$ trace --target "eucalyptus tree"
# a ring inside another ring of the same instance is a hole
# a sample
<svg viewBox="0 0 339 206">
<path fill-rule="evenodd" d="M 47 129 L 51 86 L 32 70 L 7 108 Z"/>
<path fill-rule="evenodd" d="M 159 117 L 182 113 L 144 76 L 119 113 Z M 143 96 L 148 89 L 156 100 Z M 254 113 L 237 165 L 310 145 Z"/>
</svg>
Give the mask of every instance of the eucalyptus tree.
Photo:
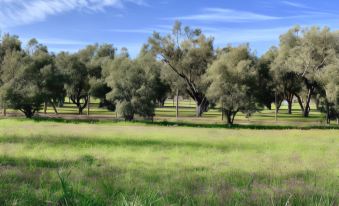
<svg viewBox="0 0 339 206">
<path fill-rule="evenodd" d="M 71 54 L 62 52 L 57 55 L 56 60 L 56 64 L 57 68 L 61 71 L 65 78 L 65 88 L 67 96 L 69 97 L 73 104 L 77 106 L 79 114 L 82 114 L 87 105 L 88 101 L 88 96 L 90 87 L 88 70 L 85 64 L 82 62 L 77 54 Z"/>
<path fill-rule="evenodd" d="M 238 47 L 228 47 L 225 52 L 221 53 L 208 69 L 206 77 L 206 81 L 210 84 L 207 93 L 209 98 L 214 100 L 221 105 L 222 111 L 227 118 L 227 124 L 232 125 L 235 117 L 238 112 L 248 113 L 248 111 L 256 111 L 256 99 L 254 91 L 256 88 L 257 71 L 255 67 L 255 57 L 251 54 L 247 45 L 242 45 Z"/>
<path fill-rule="evenodd" d="M 18 36 L 8 34 L 4 34 L 1 39 L 0 42 L 0 77 L 4 72 L 3 70 L 7 68 L 2 68 L 1 64 L 3 63 L 6 53 L 9 53 L 17 51 L 21 51 L 21 41 L 20 41 Z M 6 114 L 6 103 L 3 97 L 1 95 L 0 98 L 3 108 L 3 113 Z M 0 86 L 2 86 L 5 80 L 3 79 L 5 78 L 0 78 Z"/>
<path fill-rule="evenodd" d="M 296 73 L 292 70 L 286 62 L 289 57 L 289 51 L 293 48 L 296 41 L 291 35 L 293 33 L 289 33 L 280 37 L 281 43 L 279 50 L 277 52 L 277 56 L 271 64 L 271 74 L 273 78 L 274 86 L 274 90 L 276 94 L 279 108 L 283 100 L 286 100 L 288 107 L 288 114 L 292 113 L 293 100 L 295 96 L 298 98 L 300 106 L 303 112 L 303 104 L 300 96 L 303 90 L 303 81 L 301 77 Z"/>
<path fill-rule="evenodd" d="M 123 116 L 125 120 L 133 120 L 136 114 L 146 118 L 153 118 L 155 110 L 157 93 L 156 93 L 157 81 L 153 72 L 158 69 L 148 62 L 149 60 L 147 56 L 141 56 L 135 60 L 131 60 L 128 56 L 119 56 L 106 66 L 109 68 L 104 69 L 109 72 L 109 76 L 106 79 L 107 84 L 113 90 L 107 94 L 107 98 L 117 104 L 117 112 Z"/>
<path fill-rule="evenodd" d="M 41 71 L 50 64 L 45 57 L 40 56 L 40 51 L 43 51 L 47 53 L 47 47 L 42 46 L 35 51 L 31 53 L 24 51 L 10 50 L 6 50 L 4 58 L 2 64 L 2 68 L 3 72 L 1 76 L 3 83 L 0 89 L 1 91 L 1 95 L 8 104 L 14 109 L 19 110 L 23 112 L 27 118 L 33 117 L 36 112 L 40 110 L 41 105 L 44 101 L 44 97 L 42 79 Z"/>
<path fill-rule="evenodd" d="M 271 109 L 271 107 L 272 103 L 276 101 L 275 84 L 274 79 L 272 73 L 272 65 L 277 56 L 279 50 L 275 47 L 271 47 L 266 53 L 257 60 L 257 87 L 255 91 L 257 99 L 258 99 L 258 103 L 261 104 L 269 109 Z"/>
<path fill-rule="evenodd" d="M 166 78 L 166 75 L 163 75 L 168 72 L 166 70 L 168 69 L 166 64 L 157 60 L 156 55 L 150 50 L 149 45 L 144 45 L 142 48 L 138 57 L 138 60 L 146 71 L 146 73 L 150 76 L 151 80 L 151 81 L 154 85 L 153 87 L 156 95 L 156 99 L 158 106 L 163 107 L 165 103 L 165 102 L 169 95 L 171 90 L 171 86 Z"/>
<path fill-rule="evenodd" d="M 114 110 L 115 108 L 114 104 L 110 104 L 112 103 L 106 99 L 106 94 L 111 91 L 104 79 L 109 75 L 103 69 L 105 65 L 114 60 L 116 53 L 116 49 L 110 44 L 103 44 L 101 45 L 95 45 L 93 53 L 91 57 L 86 64 L 89 69 L 90 85 L 90 89 L 89 91 L 90 95 L 100 100 L 100 107 L 105 107 L 110 110 Z"/>
<path fill-rule="evenodd" d="M 325 72 L 327 66 L 332 64 L 336 56 L 336 43 L 337 39 L 333 32 L 331 32 L 329 28 L 326 27 L 321 29 L 317 27 L 312 27 L 310 28 L 306 28 L 301 30 L 297 28 L 289 31 L 295 38 L 297 42 L 296 46 L 292 48 L 287 59 L 287 63 L 290 69 L 303 79 L 305 85 L 307 90 L 302 106 L 304 116 L 307 117 L 309 116 L 311 98 L 313 98 L 317 90 L 320 91 L 322 90 L 318 77 Z"/>
<path fill-rule="evenodd" d="M 161 36 L 160 33 L 155 32 L 151 38 L 149 38 L 149 44 L 151 45 L 151 49 L 160 57 L 177 76 L 179 78 L 183 79 L 185 83 L 185 91 L 196 103 L 196 115 L 201 116 L 203 112 L 207 111 L 209 103 L 208 99 L 206 97 L 206 86 L 203 82 L 202 78 L 206 72 L 208 66 L 215 58 L 213 46 L 213 38 L 208 38 L 204 35 L 202 33 L 200 29 L 192 29 L 188 27 L 183 28 L 180 22 L 176 22 L 173 28 L 172 33 L 165 36 Z"/>
<path fill-rule="evenodd" d="M 339 123 L 339 61 L 338 63 L 335 67 L 334 65 L 329 68 L 328 69 L 327 73 L 325 79 L 326 77 L 325 83 L 326 81 L 325 88 L 326 93 L 327 109 L 327 114 L 328 124 L 331 117 L 332 118 L 336 118 L 337 122 L 338 125 Z"/>
<path fill-rule="evenodd" d="M 31 39 L 28 43 L 26 50 L 27 54 L 31 56 L 34 63 L 36 67 L 40 68 L 40 72 L 39 74 L 41 79 L 40 84 L 42 91 L 41 91 L 44 97 L 45 107 L 45 113 L 47 108 L 47 104 L 51 104 L 53 108 L 55 113 L 58 113 L 56 105 L 64 101 L 66 95 L 64 87 L 65 78 L 61 71 L 56 67 L 55 60 L 55 56 L 49 53 L 46 46 L 41 44 L 35 39 Z"/>
</svg>

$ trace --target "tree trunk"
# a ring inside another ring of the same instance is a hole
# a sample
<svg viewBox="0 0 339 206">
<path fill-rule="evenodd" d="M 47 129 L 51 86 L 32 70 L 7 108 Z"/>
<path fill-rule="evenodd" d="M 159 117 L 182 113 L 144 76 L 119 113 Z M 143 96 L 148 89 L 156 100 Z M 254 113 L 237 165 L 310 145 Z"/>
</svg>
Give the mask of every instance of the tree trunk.
<svg viewBox="0 0 339 206">
<path fill-rule="evenodd" d="M 286 95 L 286 100 L 288 104 L 288 114 L 292 114 L 292 109 L 293 99 L 294 95 L 293 94 L 290 94 Z"/>
<path fill-rule="evenodd" d="M 76 105 L 78 109 L 78 113 L 79 115 L 83 114 L 83 110 L 87 107 L 88 101 L 88 97 L 87 95 L 83 96 L 73 96 L 75 95 L 71 96 L 70 98 L 75 105 Z M 84 103 L 82 105 L 81 103 L 81 99 L 84 99 Z"/>
<path fill-rule="evenodd" d="M 179 91 L 177 88 L 176 95 L 176 117 L 178 120 L 179 114 Z"/>
<path fill-rule="evenodd" d="M 4 103 L 3 106 L 3 116 L 7 116 L 7 112 L 6 103 Z"/>
<path fill-rule="evenodd" d="M 24 108 L 19 110 L 22 111 L 26 117 L 26 118 L 30 118 L 30 119 L 34 116 L 35 112 L 35 110 L 29 107 Z"/>
<path fill-rule="evenodd" d="M 310 101 L 313 94 L 313 92 L 314 88 L 310 88 L 307 95 L 307 98 L 303 115 L 305 117 L 309 117 L 310 109 Z"/>
<path fill-rule="evenodd" d="M 226 117 L 227 123 L 229 126 L 232 126 L 234 122 L 235 117 L 237 113 L 237 111 L 233 111 L 225 110 L 222 112 L 224 112 Z"/>
<path fill-rule="evenodd" d="M 275 93 L 275 121 L 277 121 L 278 107 L 277 93 L 276 91 Z"/>
<path fill-rule="evenodd" d="M 78 106 L 78 114 L 81 115 L 83 114 L 83 108 L 80 106 Z"/>
<path fill-rule="evenodd" d="M 196 117 L 201 117 L 204 112 L 206 112 L 209 104 L 208 100 L 204 97 L 201 101 L 197 101 L 196 104 Z"/>
<path fill-rule="evenodd" d="M 90 95 L 88 95 L 87 109 L 87 114 L 89 117 L 90 113 Z"/>
<path fill-rule="evenodd" d="M 57 113 L 58 115 L 58 112 L 54 103 L 52 102 L 54 101 L 50 101 L 50 105 L 51 104 L 53 109 L 56 115 Z"/>
<path fill-rule="evenodd" d="M 330 110 L 328 102 L 326 102 L 326 123 L 329 124 L 330 124 Z"/>
<path fill-rule="evenodd" d="M 134 114 L 132 115 L 125 116 L 125 121 L 132 121 L 134 118 Z"/>
<path fill-rule="evenodd" d="M 288 103 L 288 114 L 292 114 L 292 101 L 287 101 Z"/>
<path fill-rule="evenodd" d="M 301 111 L 303 115 L 305 108 L 304 110 L 303 101 L 302 99 L 299 95 L 295 94 L 295 97 L 296 95 Z"/>
<path fill-rule="evenodd" d="M 339 125 L 339 117 L 336 118 L 337 122 L 337 125 Z"/>
<path fill-rule="evenodd" d="M 47 100 L 45 100 L 44 105 L 44 114 L 47 114 Z"/>
</svg>

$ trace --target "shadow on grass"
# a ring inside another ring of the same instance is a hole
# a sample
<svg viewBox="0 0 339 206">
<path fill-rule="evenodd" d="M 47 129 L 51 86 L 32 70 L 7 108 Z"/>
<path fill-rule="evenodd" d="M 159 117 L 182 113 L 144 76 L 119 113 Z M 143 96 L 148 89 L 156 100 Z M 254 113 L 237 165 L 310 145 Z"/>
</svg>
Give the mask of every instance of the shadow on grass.
<svg viewBox="0 0 339 206">
<path fill-rule="evenodd" d="M 139 123 L 147 125 L 162 126 L 178 126 L 182 127 L 205 128 L 215 128 L 238 129 L 243 129 L 266 130 L 276 130 L 299 129 L 304 130 L 317 129 L 332 129 L 339 130 L 339 125 L 259 125 L 251 124 L 247 125 L 239 124 L 229 125 L 225 124 L 199 123 L 182 122 L 170 121 L 162 121 L 140 120 L 135 120 L 126 123 Z M 82 123 L 95 124 L 110 124 L 114 125 L 114 123 L 122 123 L 127 121 L 119 119 L 106 120 L 90 119 L 71 119 L 55 118 L 39 117 L 35 117 L 32 121 L 39 122 L 48 122 L 67 123 L 78 124 Z M 19 118 L 18 120 L 25 121 L 30 121 L 23 118 Z M 290 123 L 293 124 L 293 122 Z"/>
<path fill-rule="evenodd" d="M 85 164 L 92 165 L 95 160 L 94 156 L 89 155 L 85 155 L 76 160 L 59 160 L 41 159 L 25 157 L 16 157 L 4 156 L 0 156 L 0 166 L 6 166 L 21 167 L 42 168 L 59 168 L 72 166 L 76 166 L 81 164 Z"/>
</svg>

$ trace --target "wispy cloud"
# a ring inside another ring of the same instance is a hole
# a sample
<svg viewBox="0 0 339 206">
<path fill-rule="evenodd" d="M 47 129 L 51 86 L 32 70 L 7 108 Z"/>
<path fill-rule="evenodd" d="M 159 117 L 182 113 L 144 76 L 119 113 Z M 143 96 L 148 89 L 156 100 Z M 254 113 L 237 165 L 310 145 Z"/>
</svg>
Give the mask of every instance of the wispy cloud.
<svg viewBox="0 0 339 206">
<path fill-rule="evenodd" d="M 125 3 L 131 3 L 139 5 L 147 5 L 144 0 L 0 0 L 0 27 L 7 27 L 20 25 L 32 23 L 37 21 L 41 21 L 47 18 L 48 16 L 55 15 L 74 10 L 84 10 L 101 11 L 105 8 L 108 7 L 123 8 Z"/>
<path fill-rule="evenodd" d="M 163 33 L 167 33 L 167 32 L 171 31 L 172 27 L 167 28 L 163 28 L 160 26 L 158 27 L 149 28 L 133 29 L 106 29 L 105 31 L 117 33 L 130 33 L 147 34 L 151 34 L 156 31 L 157 32 Z"/>
<path fill-rule="evenodd" d="M 307 7 L 309 6 L 303 4 L 290 1 L 282 1 L 283 4 L 293 7 L 300 8 L 305 8 L 309 9 L 311 7 Z"/>
<path fill-rule="evenodd" d="M 167 18 L 165 19 L 173 20 L 177 19 L 182 20 L 186 20 L 205 21 L 226 22 L 243 22 L 258 21 L 273 20 L 280 19 L 280 17 L 273 16 L 260 14 L 258 13 L 237 10 L 221 8 L 205 8 L 201 14 L 173 17 Z"/>
<path fill-rule="evenodd" d="M 215 39 L 215 43 L 219 45 L 226 45 L 229 43 L 248 43 L 259 42 L 272 41 L 276 41 L 278 40 L 280 35 L 286 32 L 287 32 L 290 27 L 272 27 L 272 28 L 250 29 L 245 29 L 239 28 L 235 29 L 225 28 L 211 28 L 213 29 L 205 28 L 207 29 L 202 28 L 206 35 L 209 36 L 213 36 Z"/>
</svg>

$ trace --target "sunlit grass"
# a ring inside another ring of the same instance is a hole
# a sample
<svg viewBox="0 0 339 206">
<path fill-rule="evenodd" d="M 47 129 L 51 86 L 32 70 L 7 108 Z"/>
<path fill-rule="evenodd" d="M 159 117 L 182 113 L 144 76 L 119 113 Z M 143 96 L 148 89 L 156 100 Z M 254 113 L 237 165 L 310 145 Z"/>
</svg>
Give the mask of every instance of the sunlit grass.
<svg viewBox="0 0 339 206">
<path fill-rule="evenodd" d="M 142 123 L 127 123 L 123 122 L 96 124 L 79 123 L 71 124 L 52 122 L 38 122 L 27 120 L 0 120 L 0 205 L 30 205 L 65 204 L 65 199 L 76 205 L 285 205 L 289 199 L 291 205 L 336 205 L 339 200 L 339 130 L 257 130 L 152 126 Z M 61 187 L 61 182 L 66 183 L 65 187 Z"/>
</svg>

